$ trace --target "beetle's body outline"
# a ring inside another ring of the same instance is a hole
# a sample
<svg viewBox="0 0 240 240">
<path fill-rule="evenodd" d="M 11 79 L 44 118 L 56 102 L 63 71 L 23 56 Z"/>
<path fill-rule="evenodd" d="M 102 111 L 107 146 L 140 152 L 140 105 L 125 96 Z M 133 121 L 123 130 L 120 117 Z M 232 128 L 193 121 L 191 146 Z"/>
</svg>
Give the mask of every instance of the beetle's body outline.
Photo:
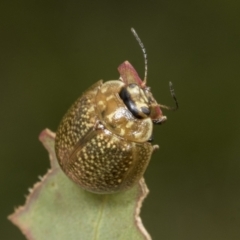
<svg viewBox="0 0 240 240">
<path fill-rule="evenodd" d="M 149 163 L 152 153 L 160 147 L 151 143 L 153 139 L 152 135 L 153 129 L 153 124 L 160 124 L 167 120 L 160 108 L 177 110 L 178 105 L 171 82 L 169 84 L 171 94 L 176 104 L 176 108 L 171 108 L 157 103 L 152 94 L 149 87 L 146 86 L 147 78 L 147 56 L 143 44 L 134 29 L 131 29 L 135 37 L 139 43 L 143 52 L 145 61 L 145 75 L 142 81 L 137 72 L 128 61 L 123 62 L 118 68 L 120 75 L 119 80 L 112 80 L 104 82 L 101 80 L 92 85 L 70 108 L 63 118 L 56 133 L 55 146 L 56 153 L 59 164 L 67 176 L 83 188 L 89 191 L 96 193 L 107 194 L 129 189 L 141 179 Z"/>
<path fill-rule="evenodd" d="M 150 93 L 149 87 L 142 87 L 147 91 L 151 101 L 155 101 L 152 105 L 153 109 L 152 113 L 154 118 L 152 119 L 148 116 L 144 118 L 136 118 L 124 103 L 119 94 L 122 89 L 129 84 L 137 83 L 139 86 L 142 82 L 137 73 L 130 63 L 126 61 L 119 67 L 120 79 L 105 82 L 99 81 L 89 88 L 73 105 L 65 115 L 57 131 L 55 146 L 57 156 L 60 165 L 64 172 L 75 182 L 88 191 L 99 193 L 112 193 L 130 188 L 142 177 L 150 160 L 153 151 L 158 148 L 158 145 L 152 145 L 148 140 L 152 137 L 153 123 L 158 113 L 158 120 L 162 122 L 166 120 L 155 100 Z M 127 69 L 127 74 L 121 74 L 123 69 Z"/>
</svg>

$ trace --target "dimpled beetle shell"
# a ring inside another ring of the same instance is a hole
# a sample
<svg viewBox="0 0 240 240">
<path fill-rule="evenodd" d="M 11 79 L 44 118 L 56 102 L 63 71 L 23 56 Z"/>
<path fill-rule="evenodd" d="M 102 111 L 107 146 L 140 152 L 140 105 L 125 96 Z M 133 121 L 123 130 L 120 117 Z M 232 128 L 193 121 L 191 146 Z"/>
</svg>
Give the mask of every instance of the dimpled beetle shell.
<svg viewBox="0 0 240 240">
<path fill-rule="evenodd" d="M 97 193 L 112 193 L 131 188 L 143 175 L 150 160 L 153 151 L 159 147 L 151 144 L 152 136 L 153 123 L 161 123 L 167 119 L 163 116 L 159 106 L 151 93 L 149 88 L 145 86 L 145 82 L 140 79 L 136 71 L 128 61 L 126 61 L 119 66 L 120 79 L 105 82 L 99 81 L 89 88 L 72 106 L 68 111 L 60 124 L 56 134 L 55 147 L 56 153 L 60 166 L 69 178 L 86 190 Z"/>
</svg>

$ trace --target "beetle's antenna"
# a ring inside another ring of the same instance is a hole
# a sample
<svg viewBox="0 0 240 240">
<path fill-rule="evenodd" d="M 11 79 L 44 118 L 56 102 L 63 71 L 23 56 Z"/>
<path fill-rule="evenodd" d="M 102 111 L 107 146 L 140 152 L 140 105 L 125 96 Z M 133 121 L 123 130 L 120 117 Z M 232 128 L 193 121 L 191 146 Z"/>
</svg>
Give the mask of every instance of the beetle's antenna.
<svg viewBox="0 0 240 240">
<path fill-rule="evenodd" d="M 170 80 L 169 85 L 171 95 L 175 102 L 175 107 L 171 107 L 164 105 L 159 104 L 160 107 L 168 110 L 172 110 L 174 111 L 178 109 L 179 107 L 179 106 L 175 93 L 172 82 Z"/>
<path fill-rule="evenodd" d="M 177 110 L 179 107 L 179 106 L 175 93 L 172 82 L 170 80 L 169 85 L 171 95 L 175 102 L 175 107 L 173 107 L 173 110 Z"/>
<path fill-rule="evenodd" d="M 148 70 L 147 61 L 148 63 L 147 59 L 147 55 L 146 50 L 143 43 L 142 42 L 140 38 L 136 32 L 134 28 L 131 28 L 131 30 L 134 36 L 138 42 L 142 50 L 144 58 L 145 68 L 145 72 L 144 76 L 143 85 L 146 85 L 147 77 L 147 72 Z"/>
</svg>

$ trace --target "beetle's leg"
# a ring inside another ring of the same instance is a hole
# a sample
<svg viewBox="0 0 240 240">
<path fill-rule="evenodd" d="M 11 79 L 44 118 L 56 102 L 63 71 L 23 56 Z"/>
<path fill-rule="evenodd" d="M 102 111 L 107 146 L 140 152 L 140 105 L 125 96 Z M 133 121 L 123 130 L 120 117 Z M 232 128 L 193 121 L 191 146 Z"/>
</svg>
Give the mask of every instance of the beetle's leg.
<svg viewBox="0 0 240 240">
<path fill-rule="evenodd" d="M 149 143 L 153 142 L 154 138 L 153 140 L 153 135 L 151 135 L 151 136 L 148 140 L 147 142 L 151 142 Z"/>
<path fill-rule="evenodd" d="M 157 119 L 153 119 L 152 122 L 155 124 L 160 124 L 166 121 L 167 119 L 167 117 L 166 116 L 162 116 L 162 117 Z"/>
<path fill-rule="evenodd" d="M 151 146 L 153 147 L 153 152 L 154 152 L 159 149 L 159 145 L 155 145 Z"/>
</svg>

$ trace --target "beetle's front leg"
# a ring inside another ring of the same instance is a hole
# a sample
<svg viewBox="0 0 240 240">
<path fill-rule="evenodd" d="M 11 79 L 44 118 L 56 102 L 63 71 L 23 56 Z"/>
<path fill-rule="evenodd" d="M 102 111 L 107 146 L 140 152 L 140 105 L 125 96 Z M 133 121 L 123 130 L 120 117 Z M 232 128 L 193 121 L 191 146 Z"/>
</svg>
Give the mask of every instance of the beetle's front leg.
<svg viewBox="0 0 240 240">
<path fill-rule="evenodd" d="M 161 124 L 167 120 L 167 117 L 165 116 L 161 116 L 163 117 L 157 119 L 153 119 L 152 122 L 155 124 Z"/>
</svg>

